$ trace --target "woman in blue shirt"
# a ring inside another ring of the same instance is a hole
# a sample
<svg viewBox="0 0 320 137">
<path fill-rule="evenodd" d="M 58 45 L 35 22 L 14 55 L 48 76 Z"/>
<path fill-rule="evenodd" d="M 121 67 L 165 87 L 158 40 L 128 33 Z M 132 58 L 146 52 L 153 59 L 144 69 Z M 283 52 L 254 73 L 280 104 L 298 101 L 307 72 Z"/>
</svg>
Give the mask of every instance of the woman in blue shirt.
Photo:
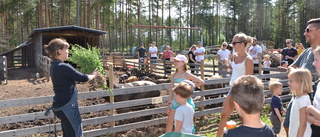
<svg viewBox="0 0 320 137">
<path fill-rule="evenodd" d="M 68 52 L 69 54 L 68 48 L 70 47 L 66 40 L 59 38 L 55 38 L 50 41 L 49 44 L 44 46 L 46 54 L 52 59 L 50 70 L 51 80 L 52 78 L 53 89 L 55 94 L 53 98 L 53 103 L 51 108 L 56 116 L 61 119 L 61 124 L 63 132 L 63 137 L 83 137 L 82 130 L 81 118 L 78 106 L 77 98 L 77 94 L 76 81 L 85 82 L 89 81 L 100 75 L 99 71 L 95 70 L 91 75 L 84 74 L 74 69 L 71 65 L 64 63 L 68 58 Z"/>
</svg>

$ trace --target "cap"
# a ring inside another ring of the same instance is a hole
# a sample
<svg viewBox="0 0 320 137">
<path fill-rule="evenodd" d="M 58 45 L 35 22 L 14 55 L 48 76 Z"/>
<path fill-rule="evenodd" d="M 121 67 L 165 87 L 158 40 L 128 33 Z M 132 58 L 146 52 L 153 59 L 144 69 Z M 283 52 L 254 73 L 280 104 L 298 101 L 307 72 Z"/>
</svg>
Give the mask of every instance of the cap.
<svg viewBox="0 0 320 137">
<path fill-rule="evenodd" d="M 188 80 L 183 80 L 185 81 L 181 81 L 187 83 L 192 89 L 193 92 L 195 90 L 195 86 L 193 82 Z"/>
<path fill-rule="evenodd" d="M 187 63 L 187 58 L 183 55 L 180 54 L 178 55 L 173 59 L 180 61 L 184 61 L 183 62 Z"/>
<path fill-rule="evenodd" d="M 202 44 L 202 42 L 200 41 L 198 41 L 197 44 Z"/>
</svg>

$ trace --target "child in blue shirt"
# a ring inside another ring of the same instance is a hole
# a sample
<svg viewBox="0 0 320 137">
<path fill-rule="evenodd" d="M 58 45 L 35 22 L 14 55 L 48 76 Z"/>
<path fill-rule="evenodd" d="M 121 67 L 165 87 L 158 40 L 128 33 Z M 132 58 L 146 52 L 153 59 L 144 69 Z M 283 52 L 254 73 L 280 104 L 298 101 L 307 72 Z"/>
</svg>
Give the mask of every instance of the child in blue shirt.
<svg viewBox="0 0 320 137">
<path fill-rule="evenodd" d="M 282 109 L 283 111 L 282 105 L 282 101 L 279 95 L 281 95 L 283 91 L 282 86 L 283 88 L 283 84 L 279 82 L 273 82 L 269 84 L 269 89 L 273 94 L 271 100 L 271 105 L 272 111 L 270 117 L 271 122 L 273 126 L 272 128 L 275 134 L 279 134 L 281 129 L 281 122 L 283 121 L 282 114 Z"/>
</svg>

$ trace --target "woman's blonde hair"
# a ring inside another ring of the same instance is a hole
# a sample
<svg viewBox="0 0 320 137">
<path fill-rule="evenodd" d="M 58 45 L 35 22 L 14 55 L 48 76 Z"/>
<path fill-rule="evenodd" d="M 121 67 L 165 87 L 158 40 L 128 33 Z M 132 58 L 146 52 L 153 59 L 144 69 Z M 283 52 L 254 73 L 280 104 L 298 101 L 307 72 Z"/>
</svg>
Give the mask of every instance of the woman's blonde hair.
<svg viewBox="0 0 320 137">
<path fill-rule="evenodd" d="M 297 50 L 298 47 L 302 47 L 302 49 L 305 49 L 302 43 L 296 43 L 295 47 Z"/>
<path fill-rule="evenodd" d="M 309 70 L 301 68 L 297 68 L 299 69 L 295 69 L 291 71 L 290 71 L 288 75 L 289 79 L 291 79 L 295 81 L 300 85 L 299 89 L 296 90 L 298 91 L 294 91 L 292 92 L 298 96 L 300 96 L 304 94 L 313 92 L 312 87 L 312 76 Z"/>
<path fill-rule="evenodd" d="M 235 35 L 234 38 L 237 38 L 241 41 L 239 42 L 243 42 L 245 46 L 246 48 L 247 46 L 252 44 L 253 40 L 251 36 L 247 36 L 247 35 L 243 33 L 239 33 Z"/>
<path fill-rule="evenodd" d="M 317 47 L 313 52 L 314 55 L 320 55 L 320 45 L 317 45 Z"/>
<path fill-rule="evenodd" d="M 189 51 L 192 51 L 193 47 L 195 49 L 197 49 L 197 47 L 194 43 L 189 49 Z"/>
<path fill-rule="evenodd" d="M 228 45 L 228 43 L 227 42 L 223 42 L 221 45 L 221 47 L 222 49 L 224 44 L 227 45 L 226 48 Z"/>
</svg>

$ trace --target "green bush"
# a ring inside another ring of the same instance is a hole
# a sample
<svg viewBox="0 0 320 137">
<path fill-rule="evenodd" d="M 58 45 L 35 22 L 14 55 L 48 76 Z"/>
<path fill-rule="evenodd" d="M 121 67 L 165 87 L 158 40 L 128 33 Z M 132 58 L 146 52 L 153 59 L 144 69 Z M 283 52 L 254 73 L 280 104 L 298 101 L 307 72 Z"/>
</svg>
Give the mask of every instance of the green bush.
<svg viewBox="0 0 320 137">
<path fill-rule="evenodd" d="M 94 47 L 88 46 L 88 49 L 82 47 L 76 44 L 74 45 L 72 45 L 70 51 L 70 56 L 68 60 L 69 61 L 76 64 L 80 72 L 88 74 L 92 73 L 95 69 L 98 69 L 102 75 L 104 72 L 101 60 L 99 59 L 101 58 L 100 53 L 100 49 Z"/>
<path fill-rule="evenodd" d="M 103 76 L 105 73 L 103 68 L 102 61 L 99 59 L 101 58 L 100 53 L 100 49 L 88 45 L 88 49 L 82 47 L 76 44 L 75 45 L 71 45 L 72 48 L 70 50 L 70 57 L 68 58 L 68 62 L 69 61 L 76 64 L 78 68 L 77 68 L 80 72 L 88 74 L 91 74 L 95 69 L 99 70 L 102 76 L 96 78 L 90 81 L 90 90 L 95 90 L 98 88 L 102 88 L 109 92 L 113 97 L 113 93 L 106 85 L 106 81 L 105 76 Z"/>
</svg>

